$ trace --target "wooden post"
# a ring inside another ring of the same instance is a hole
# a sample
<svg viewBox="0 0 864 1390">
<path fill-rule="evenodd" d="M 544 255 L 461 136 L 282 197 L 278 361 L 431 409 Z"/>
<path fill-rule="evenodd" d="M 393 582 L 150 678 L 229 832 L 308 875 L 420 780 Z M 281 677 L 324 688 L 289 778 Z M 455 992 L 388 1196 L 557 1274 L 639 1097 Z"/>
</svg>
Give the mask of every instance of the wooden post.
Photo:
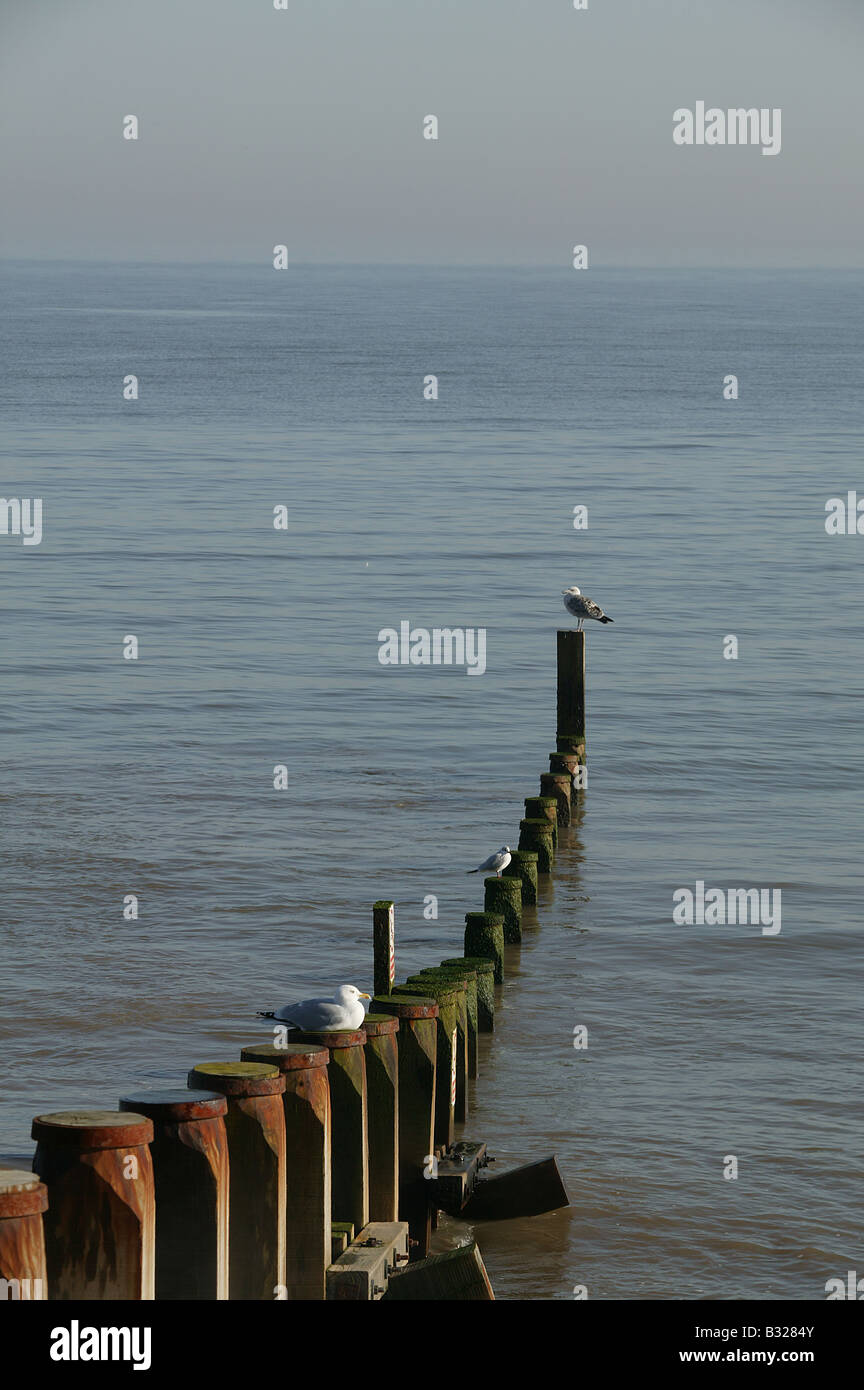
<svg viewBox="0 0 864 1390">
<path fill-rule="evenodd" d="M 495 961 L 485 957 L 464 956 L 445 959 L 442 963 L 444 968 L 464 964 L 473 969 L 476 975 L 477 989 L 477 1031 L 489 1032 L 494 1030 L 495 997 L 494 993 L 495 979 Z"/>
<path fill-rule="evenodd" d="M 437 1051 L 438 1003 L 429 996 L 388 995 L 373 997 L 372 1008 L 378 1014 L 389 1014 L 399 1020 L 398 1068 L 399 1078 L 399 1219 L 408 1222 L 410 1238 L 417 1244 L 411 1246 L 412 1258 L 419 1259 L 427 1255 L 431 1236 L 431 1210 L 426 1182 L 427 1161 L 433 1157 Z"/>
<path fill-rule="evenodd" d="M 466 987 L 467 1025 L 467 1058 L 468 1078 L 474 1080 L 478 1075 L 478 1053 L 477 1044 L 478 1022 L 478 970 L 468 964 L 463 957 L 450 963 L 442 962 L 440 968 L 442 974 L 463 980 Z"/>
<path fill-rule="evenodd" d="M 225 1097 L 213 1091 L 175 1090 L 137 1092 L 120 1099 L 121 1109 L 138 1111 L 153 1121 L 152 1154 L 156 1204 L 156 1264 L 155 1295 L 157 1300 L 224 1300 L 228 1298 L 228 1241 L 229 1185 L 228 1149 L 224 1116 L 228 1108 Z"/>
<path fill-rule="evenodd" d="M 47 1187 L 49 1207 L 43 1218 L 48 1286 L 51 1300 L 153 1300 L 155 1219 L 154 1174 L 149 1146 L 153 1136 L 153 1123 L 141 1113 L 93 1111 L 44 1114 L 33 1119 L 32 1136 L 37 1143 L 32 1167 Z"/>
<path fill-rule="evenodd" d="M 438 1003 L 435 1115 L 434 1126 L 434 1146 L 442 1145 L 447 1148 L 453 1142 L 456 1095 L 456 1076 L 458 1061 L 458 991 L 454 984 L 438 980 L 431 976 L 418 977 L 401 985 L 394 986 L 394 994 L 401 995 L 431 997 Z"/>
<path fill-rule="evenodd" d="M 522 897 L 521 878 L 503 875 L 499 878 L 491 877 L 484 880 L 485 895 L 484 908 L 487 913 L 503 916 L 503 932 L 505 944 L 518 944 L 522 938 L 521 922 L 522 912 Z"/>
<path fill-rule="evenodd" d="M 331 1224 L 331 1110 L 328 1066 L 330 1055 L 327 1047 L 288 1043 L 282 1047 L 262 1043 L 242 1048 L 242 1060 L 277 1065 L 286 1083 L 283 1097 L 287 1155 L 286 1219 L 286 1292 L 289 1300 L 325 1300 L 326 1270 L 332 1259 Z"/>
<path fill-rule="evenodd" d="M 523 905 L 533 905 L 537 904 L 538 886 L 538 852 L 518 849 L 511 852 L 511 862 L 502 873 L 502 878 L 514 878 L 519 880 L 521 884 L 521 901 Z"/>
<path fill-rule="evenodd" d="M 199 1064 L 188 1074 L 188 1084 L 191 1090 L 208 1089 L 225 1095 L 228 1107 L 225 1119 L 229 1165 L 229 1292 L 231 1300 L 273 1300 L 286 1279 L 286 1141 L 283 1097 L 286 1083 L 277 1067 L 263 1063 L 231 1061 Z"/>
<path fill-rule="evenodd" d="M 538 872 L 547 874 L 551 873 L 554 860 L 553 828 L 546 819 L 531 819 L 520 820 L 519 850 L 535 850 L 538 855 Z"/>
<path fill-rule="evenodd" d="M 358 1230 L 368 1223 L 369 1215 L 368 1100 L 365 1054 L 366 1033 L 362 1027 L 355 1030 L 291 1030 L 288 1035 L 291 1042 L 316 1043 L 327 1047 L 330 1052 L 329 1073 L 332 1114 L 332 1190 L 331 1219 L 339 1221 L 352 1221 Z"/>
<path fill-rule="evenodd" d="M 399 1020 L 390 1013 L 370 1013 L 364 1019 L 368 1109 L 369 1182 L 369 1215 L 372 1222 L 392 1222 L 398 1220 L 399 1174 L 399 1047 L 397 1036 L 400 1027 Z"/>
<path fill-rule="evenodd" d="M 32 1173 L 22 1169 L 0 1168 L 0 1287 L 0 1302 L 10 1298 L 17 1301 L 44 1301 L 48 1296 L 43 1216 L 48 1204 L 47 1188 Z"/>
<path fill-rule="evenodd" d="M 553 849 L 557 851 L 558 833 L 557 829 L 558 823 L 558 806 L 556 797 L 530 797 L 525 799 L 525 819 L 544 819 L 548 821 L 553 831 Z"/>
<path fill-rule="evenodd" d="M 503 982 L 504 974 L 503 967 L 504 919 L 500 914 L 471 912 L 465 915 L 464 952 L 465 957 L 480 956 L 492 959 L 495 964 L 495 981 L 498 985 Z"/>
<path fill-rule="evenodd" d="M 437 966 L 424 969 L 416 976 L 409 977 L 407 985 L 423 982 L 429 978 L 457 990 L 456 1007 L 457 1036 L 456 1079 L 454 1118 L 456 1122 L 463 1123 L 467 1117 L 468 1104 L 469 1050 L 468 981 L 462 974 Z M 427 991 L 436 997 L 434 986 L 429 986 Z"/>
<path fill-rule="evenodd" d="M 572 787 L 572 777 L 577 774 L 582 761 L 578 753 L 557 751 L 549 754 L 551 774 L 561 774 L 569 776 L 571 780 L 571 807 L 573 795 L 578 795 Z"/>
<path fill-rule="evenodd" d="M 541 797 L 552 797 L 556 800 L 557 814 L 557 821 L 560 826 L 569 826 L 571 817 L 571 795 L 572 779 L 570 774 L 566 771 L 545 773 L 540 775 L 540 787 Z"/>
<path fill-rule="evenodd" d="M 374 994 L 389 994 L 395 979 L 395 910 L 393 902 L 382 900 L 373 905 Z"/>
<path fill-rule="evenodd" d="M 585 632 L 571 629 L 557 631 L 557 652 L 558 674 L 557 697 L 557 747 L 559 751 L 576 753 L 584 758 L 585 746 Z"/>
</svg>

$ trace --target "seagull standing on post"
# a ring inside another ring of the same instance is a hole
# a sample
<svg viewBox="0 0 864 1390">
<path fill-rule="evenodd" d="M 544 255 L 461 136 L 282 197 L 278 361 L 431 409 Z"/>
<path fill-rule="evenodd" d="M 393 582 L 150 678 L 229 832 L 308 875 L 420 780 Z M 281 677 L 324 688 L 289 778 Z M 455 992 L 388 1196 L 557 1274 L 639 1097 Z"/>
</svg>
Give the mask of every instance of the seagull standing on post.
<svg viewBox="0 0 864 1390">
<path fill-rule="evenodd" d="M 582 595 L 579 587 L 573 586 L 562 592 L 565 607 L 569 613 L 578 619 L 577 630 L 583 630 L 585 619 L 593 619 L 605 624 L 615 621 L 604 614 L 602 609 L 592 600 Z"/>
<path fill-rule="evenodd" d="M 485 871 L 494 872 L 500 879 L 502 871 L 510 864 L 512 856 L 509 846 L 504 846 L 501 850 L 492 854 L 475 869 L 467 871 L 467 873 L 476 873 Z"/>
</svg>

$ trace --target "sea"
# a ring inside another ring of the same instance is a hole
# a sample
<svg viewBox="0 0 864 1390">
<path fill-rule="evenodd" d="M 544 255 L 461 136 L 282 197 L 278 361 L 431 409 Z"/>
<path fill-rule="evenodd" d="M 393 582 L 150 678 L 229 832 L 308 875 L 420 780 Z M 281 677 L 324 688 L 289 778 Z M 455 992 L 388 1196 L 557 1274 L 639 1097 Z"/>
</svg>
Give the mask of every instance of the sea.
<svg viewBox="0 0 864 1390">
<path fill-rule="evenodd" d="M 491 1223 L 443 1222 L 438 1242 L 477 1241 L 499 1300 L 824 1300 L 827 1280 L 863 1270 L 862 1165 L 862 536 L 826 531 L 826 504 L 863 486 L 864 274 L 856 272 L 305 265 L 44 263 L 4 262 L 0 396 L 4 497 L 43 499 L 41 543 L 0 534 L 3 722 L 0 1032 L 4 1057 L 0 1153 L 30 1166 L 32 1117 L 46 1111 L 114 1107 L 129 1088 L 183 1086 L 189 1068 L 269 1037 L 256 1012 L 372 978 L 372 901 L 395 901 L 397 978 L 461 952 L 465 912 L 482 909 L 482 878 L 465 872 L 517 834 L 556 743 L 556 629 L 571 626 L 560 591 L 575 583 L 615 620 L 587 633 L 587 784 L 519 946 L 507 947 L 507 978 L 461 1137 L 485 1141 L 499 1172 L 556 1154 L 571 1205 L 542 1216 Z M 379 633 L 401 625 L 486 629 L 486 668 L 381 664 Z M 783 925 L 676 923 L 675 893 L 708 888 L 779 890 Z"/>
</svg>

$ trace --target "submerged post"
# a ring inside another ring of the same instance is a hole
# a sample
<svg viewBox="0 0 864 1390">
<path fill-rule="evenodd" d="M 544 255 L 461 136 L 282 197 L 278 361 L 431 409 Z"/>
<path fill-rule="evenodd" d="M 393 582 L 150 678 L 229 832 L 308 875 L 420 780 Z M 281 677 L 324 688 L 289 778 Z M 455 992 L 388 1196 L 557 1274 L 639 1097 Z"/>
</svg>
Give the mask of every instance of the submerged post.
<svg viewBox="0 0 864 1390">
<path fill-rule="evenodd" d="M 324 1300 L 327 1268 L 332 1260 L 331 1223 L 331 1112 L 328 1067 L 330 1053 L 325 1046 L 289 1043 L 281 1047 L 263 1043 L 242 1048 L 242 1060 L 276 1065 L 286 1082 L 283 1098 L 287 1153 L 286 1222 L 286 1292 L 289 1300 Z"/>
<path fill-rule="evenodd" d="M 379 900 L 373 906 L 374 994 L 389 994 L 395 978 L 395 910 L 393 901 Z"/>
<path fill-rule="evenodd" d="M 436 1087 L 437 1037 L 438 1003 L 428 996 L 388 995 L 374 997 L 372 1007 L 376 1012 L 389 1014 L 399 1020 L 398 1070 L 399 1078 L 399 1219 L 408 1222 L 410 1238 L 418 1244 L 410 1246 L 413 1260 L 424 1258 L 428 1252 L 431 1235 L 431 1209 L 426 1175 L 427 1161 L 433 1154 L 433 1133 Z"/>
<path fill-rule="evenodd" d="M 43 1217 L 49 1297 L 53 1300 L 152 1300 L 154 1296 L 154 1243 L 155 1225 L 154 1170 L 149 1146 L 154 1132 L 152 1121 L 141 1113 L 84 1111 L 47 1114 L 34 1118 L 31 1135 L 37 1142 L 32 1168 L 48 1188 L 49 1208 Z"/>
<path fill-rule="evenodd" d="M 502 877 L 491 877 L 484 880 L 485 897 L 484 904 L 485 912 L 503 917 L 503 926 L 504 942 L 508 944 L 519 943 L 522 938 L 521 924 L 522 912 L 522 896 L 521 877 L 509 876 L 502 873 Z"/>
<path fill-rule="evenodd" d="M 210 1089 L 225 1095 L 228 1107 L 225 1118 L 230 1174 L 229 1295 L 232 1300 L 270 1300 L 285 1282 L 286 1243 L 285 1224 L 286 1143 L 283 1098 L 286 1082 L 276 1066 L 247 1061 L 198 1064 L 188 1075 L 188 1084 L 191 1090 Z"/>
<path fill-rule="evenodd" d="M 481 956 L 493 960 L 495 968 L 495 984 L 503 983 L 504 976 L 503 963 L 504 933 L 504 918 L 499 914 L 484 912 L 470 912 L 465 915 L 464 950 L 465 957 Z"/>
<path fill-rule="evenodd" d="M 573 629 L 557 631 L 557 747 L 559 751 L 576 753 L 583 760 L 585 751 L 585 632 Z"/>
<path fill-rule="evenodd" d="M 502 872 L 502 878 L 516 878 L 521 884 L 521 905 L 533 905 L 537 904 L 538 888 L 538 852 L 518 849 L 511 851 L 511 862 Z"/>
<path fill-rule="evenodd" d="M 476 975 L 477 995 L 477 1031 L 491 1032 L 494 1028 L 495 996 L 495 962 L 490 958 L 466 955 L 462 957 L 447 958 L 442 963 L 443 968 L 464 965 L 471 968 Z"/>
<path fill-rule="evenodd" d="M 228 1248 L 229 1180 L 228 1150 L 225 1120 L 227 1102 L 224 1096 L 211 1090 L 140 1091 L 119 1100 L 123 1111 L 138 1111 L 153 1122 L 152 1154 L 156 1204 L 156 1300 L 223 1300 L 228 1298 Z"/>
</svg>

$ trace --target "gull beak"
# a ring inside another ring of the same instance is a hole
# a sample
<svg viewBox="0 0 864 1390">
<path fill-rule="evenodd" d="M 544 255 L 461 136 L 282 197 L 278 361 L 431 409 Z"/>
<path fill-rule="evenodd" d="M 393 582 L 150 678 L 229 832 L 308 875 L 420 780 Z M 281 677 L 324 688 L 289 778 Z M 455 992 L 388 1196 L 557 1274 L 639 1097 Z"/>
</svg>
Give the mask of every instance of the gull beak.
<svg viewBox="0 0 864 1390">
<path fill-rule="evenodd" d="M 358 992 L 358 997 L 364 999 L 371 999 L 371 996 L 367 993 L 362 992 Z"/>
</svg>

